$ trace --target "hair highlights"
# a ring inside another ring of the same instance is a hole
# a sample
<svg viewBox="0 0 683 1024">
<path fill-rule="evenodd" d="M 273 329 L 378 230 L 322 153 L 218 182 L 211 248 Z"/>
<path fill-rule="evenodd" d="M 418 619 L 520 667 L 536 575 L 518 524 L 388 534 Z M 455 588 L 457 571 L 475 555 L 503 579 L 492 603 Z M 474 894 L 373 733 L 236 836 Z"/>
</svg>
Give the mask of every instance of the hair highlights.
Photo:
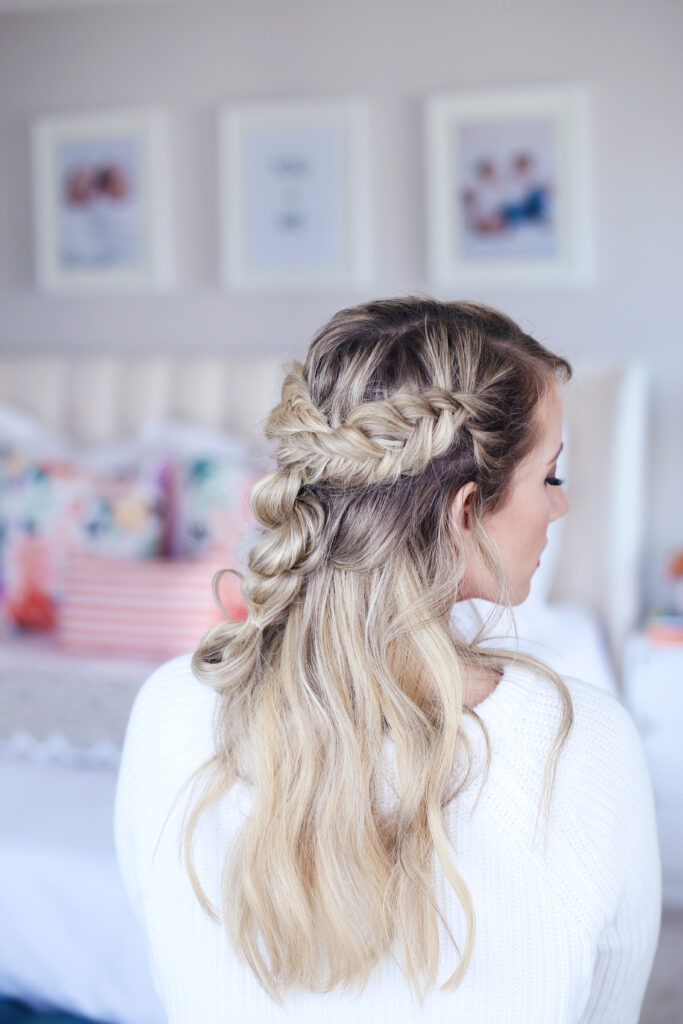
<svg viewBox="0 0 683 1024">
<path fill-rule="evenodd" d="M 292 363 L 283 385 L 281 402 L 267 420 L 266 435 L 276 442 L 277 468 L 251 492 L 252 511 L 264 528 L 251 553 L 243 588 L 249 611 L 245 623 L 224 622 L 207 634 L 192 660 L 196 676 L 220 692 L 215 755 L 205 767 L 204 787 L 186 819 L 185 854 L 193 886 L 206 911 L 213 914 L 193 867 L 192 842 L 200 817 L 240 778 L 249 783 L 253 806 L 225 860 L 220 911 L 229 938 L 275 1000 L 294 987 L 324 992 L 338 985 L 363 986 L 388 950 L 398 951 L 406 977 L 421 998 L 437 979 L 440 913 L 432 885 L 435 854 L 462 904 L 469 932 L 461 960 L 446 986 L 457 987 L 466 973 L 473 949 L 475 917 L 468 889 L 453 863 L 444 807 L 469 783 L 472 750 L 462 727 L 463 715 L 477 715 L 463 703 L 467 673 L 513 661 L 529 664 L 555 684 L 563 703 L 563 719 L 546 768 L 548 809 L 557 761 L 573 721 L 569 694 L 560 677 L 532 658 L 467 642 L 453 632 L 448 619 L 465 572 L 464 550 L 450 512 L 454 496 L 465 483 L 476 482 L 470 525 L 482 557 L 498 586 L 500 604 L 509 604 L 504 566 L 481 521 L 504 502 L 514 469 L 534 446 L 536 406 L 553 379 L 568 379 L 572 369 L 501 314 L 483 305 L 409 298 L 374 302 L 337 313 L 313 340 L 305 364 Z M 453 770 L 463 752 L 469 767 L 463 778 Z M 388 783 L 396 796 L 389 805 L 384 798 Z"/>
</svg>

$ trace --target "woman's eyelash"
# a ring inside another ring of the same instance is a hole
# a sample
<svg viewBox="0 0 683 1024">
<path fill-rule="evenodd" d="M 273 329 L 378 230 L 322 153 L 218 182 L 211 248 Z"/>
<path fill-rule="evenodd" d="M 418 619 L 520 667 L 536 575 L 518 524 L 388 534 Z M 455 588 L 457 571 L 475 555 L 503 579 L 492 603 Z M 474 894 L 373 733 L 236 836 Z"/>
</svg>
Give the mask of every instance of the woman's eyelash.
<svg viewBox="0 0 683 1024">
<path fill-rule="evenodd" d="M 554 476 L 549 476 L 545 481 L 545 483 L 554 486 L 562 486 L 565 482 L 565 480 Z"/>
</svg>

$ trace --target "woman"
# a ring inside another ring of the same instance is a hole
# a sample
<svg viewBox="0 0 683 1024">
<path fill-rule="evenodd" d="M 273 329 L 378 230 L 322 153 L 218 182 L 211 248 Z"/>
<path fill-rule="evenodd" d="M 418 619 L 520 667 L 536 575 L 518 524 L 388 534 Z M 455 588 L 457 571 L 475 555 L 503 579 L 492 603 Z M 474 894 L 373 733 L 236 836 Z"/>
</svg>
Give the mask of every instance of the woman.
<svg viewBox="0 0 683 1024">
<path fill-rule="evenodd" d="M 251 492 L 252 509 L 264 529 L 252 550 L 243 587 L 249 610 L 245 623 L 224 622 L 206 636 L 193 658 L 178 658 L 151 676 L 135 703 L 125 745 L 117 802 L 117 842 L 122 873 L 146 932 L 157 983 L 171 1022 L 274 1021 L 450 1021 L 524 1024 L 636 1021 L 657 943 L 660 915 L 660 875 L 652 793 L 638 733 L 617 700 L 588 684 L 559 677 L 534 659 L 457 635 L 449 619 L 455 601 L 480 597 L 507 608 L 524 600 L 543 549 L 548 525 L 568 509 L 555 466 L 561 445 L 561 384 L 572 370 L 494 309 L 469 303 L 403 299 L 374 302 L 338 313 L 313 341 L 304 366 L 293 363 L 265 431 L 276 447 L 277 468 Z M 536 830 L 545 804 L 545 829 Z"/>
</svg>

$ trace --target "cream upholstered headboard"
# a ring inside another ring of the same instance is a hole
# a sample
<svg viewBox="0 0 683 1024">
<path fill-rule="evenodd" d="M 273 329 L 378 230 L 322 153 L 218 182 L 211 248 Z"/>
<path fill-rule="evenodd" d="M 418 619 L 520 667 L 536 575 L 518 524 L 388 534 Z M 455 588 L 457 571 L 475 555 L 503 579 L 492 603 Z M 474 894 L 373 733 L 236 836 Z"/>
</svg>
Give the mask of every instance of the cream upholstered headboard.
<svg viewBox="0 0 683 1024">
<path fill-rule="evenodd" d="M 281 360 L 271 359 L 200 357 L 189 358 L 53 357 L 20 357 L 0 355 L 0 400 L 30 414 L 74 440 L 85 443 L 99 443 L 133 436 L 146 419 L 173 418 L 244 434 L 257 441 L 262 436 L 261 422 L 278 399 L 282 376 Z"/>
<path fill-rule="evenodd" d="M 567 486 L 571 509 L 563 525 L 562 545 L 551 594 L 553 599 L 578 601 L 592 609 L 599 618 L 617 663 L 625 636 L 641 612 L 641 562 L 645 461 L 647 380 L 642 366 L 613 364 L 579 366 L 565 393 L 566 425 L 568 440 Z M 261 423 L 278 398 L 283 373 L 279 358 L 198 357 L 179 358 L 51 357 L 0 355 L 0 400 L 31 414 L 79 442 L 102 442 L 134 435 L 144 420 L 151 418 L 176 418 L 243 433 L 254 439 L 261 437 Z"/>
</svg>

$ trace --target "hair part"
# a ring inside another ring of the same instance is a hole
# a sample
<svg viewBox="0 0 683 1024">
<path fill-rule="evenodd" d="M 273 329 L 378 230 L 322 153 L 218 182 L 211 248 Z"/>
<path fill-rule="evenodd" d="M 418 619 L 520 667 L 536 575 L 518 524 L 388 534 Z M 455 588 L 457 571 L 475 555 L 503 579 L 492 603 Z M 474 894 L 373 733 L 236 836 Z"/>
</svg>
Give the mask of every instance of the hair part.
<svg viewBox="0 0 683 1024">
<path fill-rule="evenodd" d="M 444 808 L 471 783 L 472 750 L 462 725 L 465 714 L 479 720 L 487 743 L 486 782 L 491 752 L 484 722 L 463 701 L 468 673 L 514 662 L 530 666 L 557 688 L 563 707 L 562 721 L 544 773 L 548 812 L 557 762 L 573 721 L 570 696 L 560 677 L 534 658 L 464 640 L 453 632 L 449 617 L 465 573 L 465 549 L 450 511 L 454 496 L 468 481 L 477 483 L 469 519 L 475 544 L 498 589 L 498 604 L 510 606 L 504 563 L 484 528 L 484 517 L 505 502 L 514 470 L 535 446 L 537 404 L 552 383 L 570 378 L 571 366 L 527 335 L 508 317 L 481 304 L 410 298 L 372 302 L 337 313 L 314 339 L 304 364 L 290 364 L 280 402 L 268 418 L 265 435 L 276 442 L 277 468 L 253 487 L 250 505 L 263 530 L 252 549 L 243 588 L 249 611 L 245 623 L 225 622 L 208 632 L 193 658 L 193 672 L 220 693 L 214 757 L 205 765 L 205 788 L 185 819 L 184 850 L 192 884 L 206 911 L 219 917 L 204 895 L 194 865 L 192 842 L 200 818 L 239 778 L 249 782 L 254 804 L 225 860 L 220 911 L 229 939 L 276 1001 L 294 987 L 317 991 L 365 985 L 375 967 L 390 950 L 399 950 L 405 976 L 420 998 L 435 984 L 439 962 L 439 910 L 432 881 L 435 855 L 463 907 L 468 935 L 459 964 L 445 987 L 458 987 L 473 955 L 475 916 L 468 890 L 452 859 Z M 468 769 L 461 778 L 454 769 L 464 758 Z M 388 780 L 387 741 L 393 753 Z"/>
</svg>

